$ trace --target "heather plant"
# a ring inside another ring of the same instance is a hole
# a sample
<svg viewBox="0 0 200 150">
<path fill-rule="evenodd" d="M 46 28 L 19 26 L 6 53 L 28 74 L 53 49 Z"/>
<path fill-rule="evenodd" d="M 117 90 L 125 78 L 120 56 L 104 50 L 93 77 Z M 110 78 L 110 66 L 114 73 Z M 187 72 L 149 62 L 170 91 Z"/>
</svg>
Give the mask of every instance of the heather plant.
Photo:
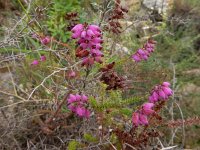
<svg viewBox="0 0 200 150">
<path fill-rule="evenodd" d="M 24 39 L 20 39 L 22 44 L 19 43 L 20 47 L 24 47 L 25 51 L 21 60 L 15 70 L 17 77 L 13 79 L 14 95 L 19 100 L 12 105 L 24 104 L 31 117 L 26 120 L 26 123 L 22 135 L 17 135 L 17 140 L 22 141 L 17 147 L 34 147 L 37 149 L 44 149 L 47 145 L 48 149 L 54 149 L 57 145 L 58 149 L 67 149 L 71 150 L 80 149 L 137 149 L 172 148 L 177 147 L 173 142 L 167 145 L 162 130 L 166 128 L 172 128 L 184 125 L 180 120 L 168 119 L 165 107 L 170 104 L 174 99 L 175 94 L 174 89 L 174 80 L 168 70 L 164 70 L 159 62 L 154 61 L 156 51 L 159 44 L 153 36 L 151 36 L 134 45 L 135 46 L 128 54 L 122 54 L 116 50 L 113 45 L 117 45 L 117 40 L 126 40 L 128 33 L 122 34 L 131 26 L 125 26 L 120 22 L 126 18 L 128 11 L 127 7 L 121 4 L 121 0 L 111 1 L 105 0 L 105 4 L 98 3 L 100 15 L 100 19 L 97 21 L 92 19 L 83 18 L 84 9 L 81 10 L 80 1 L 70 1 L 58 0 L 49 4 L 41 11 L 37 4 L 46 5 L 46 2 L 31 3 L 27 2 L 27 9 L 20 3 L 25 12 L 25 21 L 26 27 Z M 198 118 L 191 120 L 191 122 L 198 123 Z M 20 84 L 19 88 L 15 85 L 14 80 Z M 37 8 L 30 10 L 30 4 Z M 184 121 L 189 124 L 190 120 Z M 19 128 L 20 122 L 16 128 Z"/>
</svg>

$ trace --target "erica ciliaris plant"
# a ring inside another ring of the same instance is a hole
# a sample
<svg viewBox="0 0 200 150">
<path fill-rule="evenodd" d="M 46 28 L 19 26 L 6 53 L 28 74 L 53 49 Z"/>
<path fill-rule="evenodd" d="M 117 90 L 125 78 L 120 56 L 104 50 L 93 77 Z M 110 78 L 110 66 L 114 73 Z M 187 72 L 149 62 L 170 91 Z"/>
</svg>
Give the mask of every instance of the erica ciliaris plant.
<svg viewBox="0 0 200 150">
<path fill-rule="evenodd" d="M 54 135 L 60 127 L 70 132 L 73 139 L 72 142 L 68 142 L 70 147 L 77 147 L 86 148 L 99 146 L 105 149 L 145 149 L 152 144 L 151 141 L 161 136 L 158 127 L 164 125 L 160 112 L 173 94 L 169 81 L 162 81 L 150 89 L 141 96 L 130 95 L 125 97 L 126 92 L 131 89 L 132 79 L 128 79 L 124 71 L 122 74 L 117 67 L 131 62 L 131 67 L 137 66 L 142 61 L 148 61 L 148 58 L 152 55 L 156 48 L 156 41 L 150 38 L 145 42 L 143 47 L 140 48 L 135 52 L 128 56 L 120 57 L 117 61 L 112 61 L 113 54 L 106 49 L 108 35 L 120 36 L 123 28 L 119 20 L 124 18 L 128 10 L 120 5 L 120 1 L 117 1 L 108 17 L 103 13 L 99 22 L 97 23 L 83 22 L 85 23 L 78 22 L 71 24 L 68 29 L 71 33 L 71 38 L 65 43 L 61 42 L 52 36 L 39 33 L 33 33 L 32 38 L 42 46 L 47 51 L 39 57 L 31 60 L 30 67 L 36 70 L 41 65 L 48 61 L 51 65 L 49 71 L 52 73 L 47 74 L 45 78 L 41 80 L 40 84 L 32 89 L 28 99 L 34 99 L 33 95 L 39 93 L 36 93 L 40 86 L 50 93 L 46 98 L 53 98 L 55 107 L 52 111 L 43 111 L 39 113 L 42 115 L 34 120 L 44 134 L 50 135 Z M 71 12 L 67 17 L 77 17 L 77 12 Z M 65 51 L 61 51 L 64 46 Z M 60 50 L 51 50 L 57 48 Z M 54 69 L 53 73 L 50 69 Z M 106 24 L 102 23 L 109 22 Z"/>
</svg>

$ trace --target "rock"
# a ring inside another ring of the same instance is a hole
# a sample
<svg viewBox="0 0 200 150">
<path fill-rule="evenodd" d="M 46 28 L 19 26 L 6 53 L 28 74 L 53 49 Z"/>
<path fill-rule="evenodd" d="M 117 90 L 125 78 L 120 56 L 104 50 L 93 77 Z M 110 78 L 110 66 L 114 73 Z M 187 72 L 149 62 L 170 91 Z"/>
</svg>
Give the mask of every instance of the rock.
<svg viewBox="0 0 200 150">
<path fill-rule="evenodd" d="M 128 7 L 129 13 L 130 14 L 134 13 L 136 10 L 140 8 L 141 4 L 141 0 L 124 0 L 122 1 L 121 2 L 122 6 Z"/>
<path fill-rule="evenodd" d="M 169 7 L 172 0 L 144 0 L 143 2 L 143 6 L 144 4 L 147 8 L 151 9 L 155 9 L 154 8 L 158 10 L 159 13 L 164 12 L 165 14 L 168 8 L 168 5 Z"/>
<path fill-rule="evenodd" d="M 195 94 L 200 93 L 200 87 L 195 85 L 196 84 L 190 83 L 187 84 L 181 88 L 180 92 L 184 95 L 194 94 L 197 93 Z"/>
<path fill-rule="evenodd" d="M 124 45 L 116 44 L 115 51 L 118 52 L 128 54 L 130 54 L 130 52 L 128 48 L 123 46 Z"/>
<path fill-rule="evenodd" d="M 183 73 L 190 75 L 200 76 L 200 69 L 194 69 L 186 71 Z"/>
</svg>

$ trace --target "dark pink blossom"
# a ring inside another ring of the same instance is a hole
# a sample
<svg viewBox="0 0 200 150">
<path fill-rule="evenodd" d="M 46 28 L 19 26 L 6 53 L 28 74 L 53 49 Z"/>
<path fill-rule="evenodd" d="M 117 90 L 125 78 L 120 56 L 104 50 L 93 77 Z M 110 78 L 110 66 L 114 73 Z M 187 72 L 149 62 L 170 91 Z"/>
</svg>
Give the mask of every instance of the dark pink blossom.
<svg viewBox="0 0 200 150">
<path fill-rule="evenodd" d="M 46 56 L 42 55 L 40 58 L 41 61 L 46 61 Z"/>
<path fill-rule="evenodd" d="M 102 63 L 102 60 L 103 54 L 100 50 L 102 49 L 102 45 L 101 44 L 103 43 L 101 31 L 100 27 L 96 25 L 81 24 L 77 24 L 71 31 L 72 31 L 72 38 L 77 39 L 79 40 L 77 42 L 80 48 L 77 53 L 79 54 L 78 57 L 82 58 L 82 66 L 86 66 L 87 67 L 92 66 L 95 62 Z M 84 52 L 85 55 L 87 50 L 88 52 L 88 54 L 83 56 L 78 53 Z"/>
<path fill-rule="evenodd" d="M 138 126 L 140 124 L 139 117 L 139 113 L 135 112 L 132 114 L 132 121 L 133 125 Z"/>
<path fill-rule="evenodd" d="M 68 73 L 68 75 L 71 79 L 72 78 L 76 77 L 76 72 L 72 70 Z"/>
<path fill-rule="evenodd" d="M 162 85 L 168 87 L 170 86 L 170 83 L 168 82 L 163 82 Z"/>
<path fill-rule="evenodd" d="M 148 125 L 148 116 L 138 111 L 139 112 L 134 112 L 132 115 L 132 120 L 133 126 L 137 126 L 136 127 L 140 125 Z"/>
<path fill-rule="evenodd" d="M 49 44 L 51 40 L 49 36 L 48 36 L 41 38 L 40 41 L 43 45 L 45 45 Z"/>
<path fill-rule="evenodd" d="M 148 122 L 147 115 L 141 114 L 139 114 L 139 124 L 142 125 L 148 125 Z"/>
<path fill-rule="evenodd" d="M 168 82 L 164 82 L 160 85 L 155 86 L 151 92 L 151 95 L 149 97 L 149 102 L 153 103 L 157 103 L 155 102 L 162 100 L 167 100 L 173 93 L 172 89 L 168 86 L 170 86 L 170 83 Z"/>
<path fill-rule="evenodd" d="M 149 102 L 145 103 L 144 103 L 139 110 L 138 110 L 132 114 L 132 122 L 134 126 L 144 125 L 148 125 L 148 116 L 152 115 L 152 114 L 156 112 L 153 110 L 154 104 L 152 103 L 147 103 Z"/>
<path fill-rule="evenodd" d="M 34 61 L 30 64 L 36 66 L 37 64 L 38 66 L 39 62 L 38 60 L 32 60 Z"/>
<path fill-rule="evenodd" d="M 136 62 L 139 62 L 143 60 L 147 60 L 152 52 L 154 51 L 154 49 L 156 42 L 152 40 L 148 40 L 146 44 L 145 44 L 143 48 L 138 49 L 136 53 L 132 55 L 132 59 Z"/>
<path fill-rule="evenodd" d="M 82 117 L 89 118 L 90 114 L 90 112 L 86 107 L 88 104 L 88 97 L 86 95 L 82 94 L 83 95 L 75 94 L 76 95 L 70 94 L 67 100 L 68 107 L 72 112 L 76 114 L 80 117 Z"/>
<path fill-rule="evenodd" d="M 87 102 L 88 101 L 88 97 L 87 96 L 83 94 L 81 98 L 83 102 Z"/>
<path fill-rule="evenodd" d="M 68 100 L 69 105 L 70 104 L 76 102 L 77 100 L 75 95 L 71 94 L 70 93 Z"/>
<path fill-rule="evenodd" d="M 144 103 L 142 106 L 142 110 L 141 108 L 142 113 L 146 115 L 150 115 L 154 113 L 156 111 L 153 110 L 154 104 L 152 103 Z"/>
</svg>

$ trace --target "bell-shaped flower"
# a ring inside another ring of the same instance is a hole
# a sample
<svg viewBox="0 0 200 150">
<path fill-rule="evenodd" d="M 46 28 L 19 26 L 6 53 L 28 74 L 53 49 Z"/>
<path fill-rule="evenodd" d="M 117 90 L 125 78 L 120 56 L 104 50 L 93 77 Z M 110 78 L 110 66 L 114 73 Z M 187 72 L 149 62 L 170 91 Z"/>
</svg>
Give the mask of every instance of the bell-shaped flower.
<svg viewBox="0 0 200 150">
<path fill-rule="evenodd" d="M 170 86 L 170 83 L 168 82 L 163 82 L 162 85 L 168 87 Z"/>
<path fill-rule="evenodd" d="M 138 126 L 139 124 L 139 113 L 135 112 L 132 114 L 132 121 L 133 125 Z"/>
<path fill-rule="evenodd" d="M 40 42 L 44 45 L 45 45 L 49 44 L 51 40 L 50 37 L 46 36 L 46 37 L 40 39 Z"/>
<path fill-rule="evenodd" d="M 132 58 L 136 61 L 134 62 L 139 62 L 143 60 L 148 60 L 148 59 L 150 55 L 154 50 L 155 44 L 155 42 L 151 42 L 154 40 L 148 40 L 144 46 L 142 47 L 144 48 L 139 48 L 136 53 L 132 55 Z"/>
<path fill-rule="evenodd" d="M 74 33 L 77 32 L 82 32 L 84 28 L 84 25 L 82 24 L 77 24 L 77 25 L 73 27 L 71 31 Z"/>
<path fill-rule="evenodd" d="M 40 58 L 41 61 L 46 61 L 46 56 L 42 55 Z"/>
<path fill-rule="evenodd" d="M 162 89 L 164 93 L 168 96 L 171 96 L 173 94 L 172 90 L 168 87 L 163 87 Z"/>
<path fill-rule="evenodd" d="M 161 88 L 158 92 L 160 97 L 162 98 L 160 99 L 166 99 L 167 96 L 166 95 Z"/>
<path fill-rule="evenodd" d="M 75 96 L 77 101 L 81 101 L 81 95 L 77 94 Z"/>
<path fill-rule="evenodd" d="M 38 60 L 32 60 L 34 61 L 30 64 L 36 66 L 37 64 L 38 66 L 39 62 Z"/>
<path fill-rule="evenodd" d="M 76 72 L 72 70 L 68 73 L 68 77 L 71 78 L 77 77 L 76 76 Z"/>
<path fill-rule="evenodd" d="M 139 121 L 140 125 L 148 125 L 148 121 L 147 116 L 143 114 L 139 114 Z"/>
<path fill-rule="evenodd" d="M 153 89 L 150 96 L 149 97 L 149 102 L 154 103 L 160 100 L 167 100 L 173 93 L 172 89 L 168 86 L 170 86 L 170 83 L 168 82 L 164 82 L 160 85 L 156 85 Z"/>
<path fill-rule="evenodd" d="M 77 100 L 76 96 L 72 94 L 70 94 L 68 100 L 69 105 L 70 104 L 76 102 Z"/>
<path fill-rule="evenodd" d="M 140 62 L 141 60 L 140 56 L 136 54 L 135 54 L 133 56 L 132 54 L 132 58 L 136 61 L 134 62 Z"/>
<path fill-rule="evenodd" d="M 71 105 L 68 105 L 68 107 L 72 112 L 76 112 L 76 106 L 73 105 L 73 104 L 69 104 Z"/>
<path fill-rule="evenodd" d="M 88 101 L 88 97 L 86 95 L 82 94 L 81 98 L 83 102 L 87 102 Z"/>
<path fill-rule="evenodd" d="M 142 106 L 141 112 L 146 115 L 150 115 L 154 113 L 156 111 L 153 110 L 154 104 L 152 103 L 144 103 Z"/>
</svg>

